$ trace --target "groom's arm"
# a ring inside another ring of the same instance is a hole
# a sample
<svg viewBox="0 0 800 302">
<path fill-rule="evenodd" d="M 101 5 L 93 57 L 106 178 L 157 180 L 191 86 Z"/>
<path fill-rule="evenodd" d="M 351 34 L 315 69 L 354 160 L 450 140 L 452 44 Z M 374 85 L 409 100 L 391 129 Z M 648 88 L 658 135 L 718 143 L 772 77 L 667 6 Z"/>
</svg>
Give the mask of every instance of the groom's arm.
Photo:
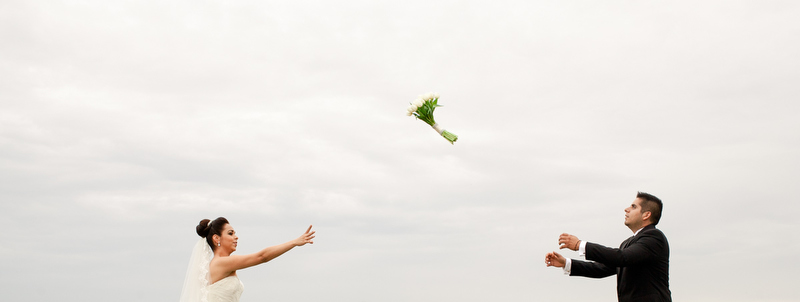
<svg viewBox="0 0 800 302">
<path fill-rule="evenodd" d="M 615 275 L 617 272 L 616 268 L 601 263 L 590 261 L 580 261 L 582 260 L 571 259 L 571 263 L 569 273 L 570 276 L 580 276 L 594 278 L 604 278 L 610 276 Z"/>
<path fill-rule="evenodd" d="M 600 263 L 583 261 L 566 258 L 556 252 L 552 252 L 545 255 L 545 262 L 548 267 L 552 266 L 562 268 L 567 275 L 576 276 L 580 276 L 596 278 L 601 278 L 616 274 L 616 268 L 607 266 Z"/>
<path fill-rule="evenodd" d="M 586 244 L 586 259 L 602 263 L 609 266 L 616 267 L 625 267 L 635 265 L 655 259 L 658 255 L 665 247 L 666 243 L 666 239 L 660 231 L 655 230 L 640 233 L 636 241 L 632 243 L 625 249 L 613 248 L 589 242 Z"/>
</svg>

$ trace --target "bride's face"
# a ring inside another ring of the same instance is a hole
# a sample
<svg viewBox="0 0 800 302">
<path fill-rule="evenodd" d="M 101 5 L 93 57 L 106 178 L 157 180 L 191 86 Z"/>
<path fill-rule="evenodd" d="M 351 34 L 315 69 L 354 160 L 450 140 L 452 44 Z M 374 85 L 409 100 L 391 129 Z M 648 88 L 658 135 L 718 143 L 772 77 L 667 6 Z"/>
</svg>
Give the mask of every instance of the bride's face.
<svg viewBox="0 0 800 302">
<path fill-rule="evenodd" d="M 231 252 L 236 251 L 238 243 L 238 237 L 235 231 L 230 224 L 226 224 L 224 227 L 220 237 L 221 241 L 219 246 Z"/>
</svg>

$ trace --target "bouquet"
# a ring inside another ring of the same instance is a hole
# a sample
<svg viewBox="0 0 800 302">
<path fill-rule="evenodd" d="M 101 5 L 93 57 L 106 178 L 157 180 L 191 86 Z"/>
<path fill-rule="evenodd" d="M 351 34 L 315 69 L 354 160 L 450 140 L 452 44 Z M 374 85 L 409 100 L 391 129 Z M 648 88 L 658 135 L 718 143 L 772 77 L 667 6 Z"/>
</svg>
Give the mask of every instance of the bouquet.
<svg viewBox="0 0 800 302">
<path fill-rule="evenodd" d="M 429 93 L 419 96 L 417 99 L 410 103 L 411 105 L 407 110 L 407 115 L 412 117 L 412 115 L 428 124 L 442 136 L 452 144 L 459 138 L 454 134 L 442 128 L 434 121 L 433 113 L 436 107 L 441 107 L 438 103 L 439 95 L 434 93 Z"/>
</svg>

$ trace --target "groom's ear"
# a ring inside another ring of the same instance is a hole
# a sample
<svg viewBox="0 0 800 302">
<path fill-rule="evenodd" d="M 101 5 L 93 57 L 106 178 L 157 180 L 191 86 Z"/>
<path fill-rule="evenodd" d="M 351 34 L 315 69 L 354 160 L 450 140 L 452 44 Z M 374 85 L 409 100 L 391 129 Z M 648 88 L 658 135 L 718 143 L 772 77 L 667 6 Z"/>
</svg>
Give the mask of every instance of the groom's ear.
<svg viewBox="0 0 800 302">
<path fill-rule="evenodd" d="M 652 213 L 650 211 L 646 211 L 642 213 L 642 220 L 645 221 L 649 221 L 649 217 L 650 218 Z"/>
</svg>

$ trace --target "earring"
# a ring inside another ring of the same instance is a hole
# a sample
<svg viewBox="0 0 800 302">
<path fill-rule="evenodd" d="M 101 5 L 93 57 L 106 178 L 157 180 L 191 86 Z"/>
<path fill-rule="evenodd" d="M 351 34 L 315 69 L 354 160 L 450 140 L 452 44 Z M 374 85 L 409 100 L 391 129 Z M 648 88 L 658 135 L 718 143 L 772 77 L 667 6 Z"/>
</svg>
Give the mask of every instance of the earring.
<svg viewBox="0 0 800 302">
<path fill-rule="evenodd" d="M 222 245 L 219 243 L 217 243 L 217 246 L 220 247 Z"/>
</svg>

